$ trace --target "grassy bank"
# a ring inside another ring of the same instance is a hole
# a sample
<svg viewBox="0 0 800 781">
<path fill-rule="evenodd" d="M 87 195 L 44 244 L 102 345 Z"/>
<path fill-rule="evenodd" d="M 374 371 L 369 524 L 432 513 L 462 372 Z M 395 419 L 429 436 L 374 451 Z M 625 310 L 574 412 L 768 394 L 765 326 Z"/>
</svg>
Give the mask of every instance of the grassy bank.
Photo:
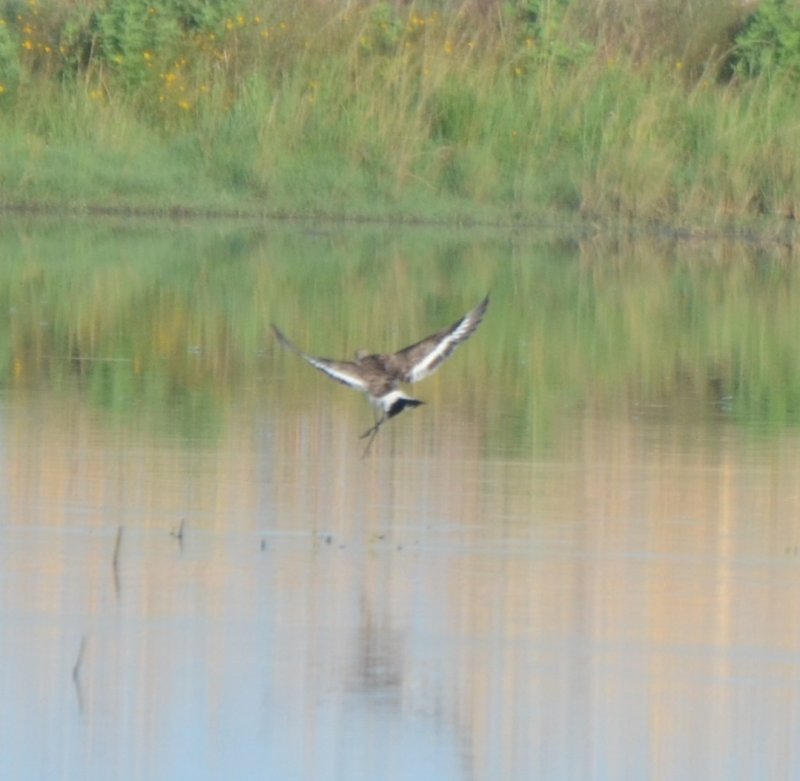
<svg viewBox="0 0 800 781">
<path fill-rule="evenodd" d="M 666 2 L 650 4 L 646 18 L 632 3 L 591 4 L 591 14 L 581 0 L 441 6 L 338 3 L 174 0 L 108 0 L 77 4 L 31 0 L 6 3 L 0 33 L 0 197 L 6 207 L 23 205 L 140 210 L 195 209 L 209 211 L 512 223 L 568 212 L 596 219 L 651 221 L 687 226 L 723 226 L 766 220 L 773 225 L 793 225 L 800 195 L 800 146 L 792 59 L 759 62 L 748 56 L 748 17 L 739 4 L 711 1 L 695 19 L 688 4 L 670 16 Z"/>
</svg>

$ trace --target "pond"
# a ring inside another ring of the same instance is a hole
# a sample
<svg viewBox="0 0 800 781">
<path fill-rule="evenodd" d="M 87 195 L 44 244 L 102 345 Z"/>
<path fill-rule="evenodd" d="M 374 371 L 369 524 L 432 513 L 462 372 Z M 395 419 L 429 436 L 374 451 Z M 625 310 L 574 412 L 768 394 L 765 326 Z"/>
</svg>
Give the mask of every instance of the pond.
<svg viewBox="0 0 800 781">
<path fill-rule="evenodd" d="M 340 225 L 18 220 L 2 223 L 0 279 L 0 777 L 19 779 L 272 779 L 314 781 L 551 779 L 774 779 L 800 777 L 800 278 L 793 258 L 782 246 L 524 231 Z M 456 321 L 490 292 L 491 302 L 483 324 L 433 376 L 407 390 L 426 403 L 385 423 L 366 456 L 360 435 L 374 420 L 366 397 L 332 381 L 277 343 L 271 322 L 311 355 L 349 359 L 357 348 L 391 352 Z"/>
</svg>

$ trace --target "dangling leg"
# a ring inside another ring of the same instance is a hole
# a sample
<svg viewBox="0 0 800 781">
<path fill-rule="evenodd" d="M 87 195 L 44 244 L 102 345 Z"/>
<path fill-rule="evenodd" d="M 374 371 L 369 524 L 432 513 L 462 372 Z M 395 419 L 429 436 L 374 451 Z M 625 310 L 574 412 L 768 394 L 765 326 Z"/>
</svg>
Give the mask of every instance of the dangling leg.
<svg viewBox="0 0 800 781">
<path fill-rule="evenodd" d="M 379 427 L 377 424 L 375 427 L 373 427 L 371 435 L 363 452 L 361 458 L 364 459 L 368 454 L 371 448 L 373 441 L 378 433 Z"/>
<path fill-rule="evenodd" d="M 374 437 L 375 434 L 380 427 L 386 420 L 386 415 L 383 411 L 378 419 L 377 417 L 375 424 L 363 433 L 359 438 L 365 438 L 371 435 Z"/>
<path fill-rule="evenodd" d="M 381 426 L 385 421 L 387 419 L 385 413 L 382 413 L 380 417 L 373 426 L 362 434 L 360 438 L 370 437 L 362 454 L 362 459 L 368 455 L 372 444 Z"/>
</svg>

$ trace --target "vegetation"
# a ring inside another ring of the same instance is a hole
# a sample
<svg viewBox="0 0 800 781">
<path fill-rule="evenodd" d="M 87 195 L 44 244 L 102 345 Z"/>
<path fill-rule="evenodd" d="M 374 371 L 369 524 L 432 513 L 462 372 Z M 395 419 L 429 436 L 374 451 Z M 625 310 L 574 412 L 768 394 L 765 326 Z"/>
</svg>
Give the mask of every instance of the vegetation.
<svg viewBox="0 0 800 781">
<path fill-rule="evenodd" d="M 800 194 L 800 141 L 796 129 L 800 36 L 795 2 L 766 0 L 751 9 L 731 0 L 709 0 L 699 8 L 688 0 L 654 0 L 644 6 L 634 0 L 519 0 L 460 3 L 417 3 L 232 0 L 3 0 L 0 4 L 0 129 L 5 143 L 0 162 L 0 198 L 6 207 L 180 210 L 512 223 L 568 212 L 596 219 L 654 221 L 686 226 L 729 225 L 767 217 L 775 224 L 793 224 Z"/>
</svg>

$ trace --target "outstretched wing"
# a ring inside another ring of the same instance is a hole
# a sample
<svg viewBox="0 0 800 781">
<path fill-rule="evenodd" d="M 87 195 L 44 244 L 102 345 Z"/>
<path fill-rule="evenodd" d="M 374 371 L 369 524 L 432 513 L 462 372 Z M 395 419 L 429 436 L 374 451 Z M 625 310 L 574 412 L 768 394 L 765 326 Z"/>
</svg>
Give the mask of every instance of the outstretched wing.
<svg viewBox="0 0 800 781">
<path fill-rule="evenodd" d="M 352 388 L 363 391 L 367 390 L 366 384 L 357 371 L 356 365 L 351 362 L 338 361 L 311 356 L 303 352 L 292 343 L 273 322 L 272 327 L 279 342 L 285 347 L 300 356 L 310 364 L 333 379 Z"/>
<path fill-rule="evenodd" d="M 450 356 L 458 345 L 472 335 L 482 320 L 489 303 L 489 295 L 479 305 L 451 326 L 408 347 L 391 356 L 401 374 L 402 381 L 408 383 L 418 382 L 431 374 Z"/>
</svg>

